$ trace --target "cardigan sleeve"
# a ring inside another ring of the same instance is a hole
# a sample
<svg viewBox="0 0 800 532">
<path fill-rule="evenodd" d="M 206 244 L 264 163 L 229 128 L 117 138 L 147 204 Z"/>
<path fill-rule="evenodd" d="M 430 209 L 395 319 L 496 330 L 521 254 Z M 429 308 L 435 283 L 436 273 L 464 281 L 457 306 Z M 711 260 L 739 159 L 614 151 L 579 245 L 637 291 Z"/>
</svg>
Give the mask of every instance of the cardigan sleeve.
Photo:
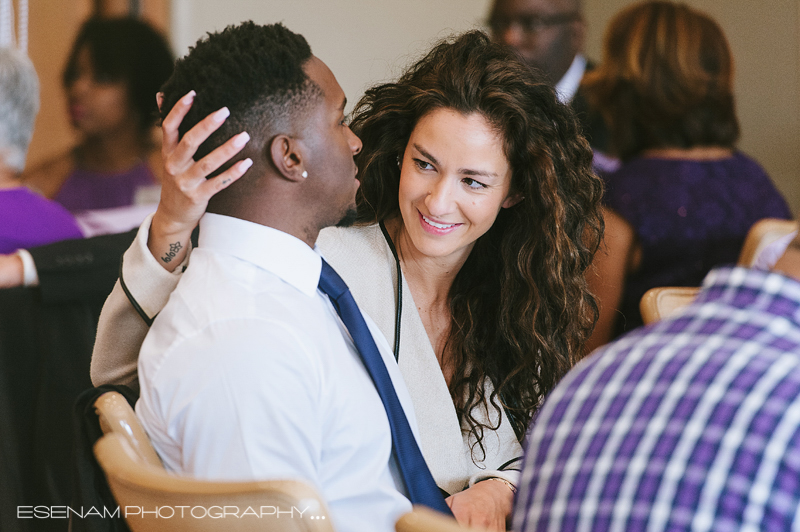
<svg viewBox="0 0 800 532">
<path fill-rule="evenodd" d="M 169 272 L 160 266 L 146 246 L 152 218 L 151 214 L 142 224 L 133 243 L 124 254 L 119 278 L 104 305 L 99 320 L 97 334 L 91 360 L 91 381 L 96 386 L 107 384 L 122 384 L 138 389 L 137 367 L 139 350 L 153 320 L 165 305 L 171 293 L 175 288 L 189 259 L 190 249 L 184 262 L 173 272 Z"/>
</svg>

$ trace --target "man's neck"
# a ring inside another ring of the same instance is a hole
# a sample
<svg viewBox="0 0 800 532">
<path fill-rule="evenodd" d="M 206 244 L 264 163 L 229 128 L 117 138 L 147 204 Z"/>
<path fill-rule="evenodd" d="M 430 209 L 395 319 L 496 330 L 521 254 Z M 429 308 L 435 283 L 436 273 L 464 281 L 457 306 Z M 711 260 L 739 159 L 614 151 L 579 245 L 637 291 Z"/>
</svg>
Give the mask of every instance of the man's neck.
<svg viewBox="0 0 800 532">
<path fill-rule="evenodd" d="M 277 186 L 260 194 L 247 194 L 247 191 L 225 190 L 219 193 L 209 203 L 207 212 L 233 217 L 275 229 L 288 234 L 297 238 L 313 248 L 320 230 L 308 217 L 302 215 L 309 212 L 308 205 L 296 202 L 290 194 L 286 193 L 285 187 Z"/>
</svg>

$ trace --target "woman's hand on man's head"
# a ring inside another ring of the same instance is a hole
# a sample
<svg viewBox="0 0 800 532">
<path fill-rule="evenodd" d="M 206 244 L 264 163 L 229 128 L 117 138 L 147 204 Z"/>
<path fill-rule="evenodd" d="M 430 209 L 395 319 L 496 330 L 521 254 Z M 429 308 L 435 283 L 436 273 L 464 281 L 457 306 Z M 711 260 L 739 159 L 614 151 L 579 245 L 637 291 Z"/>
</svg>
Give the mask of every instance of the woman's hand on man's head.
<svg viewBox="0 0 800 532">
<path fill-rule="evenodd" d="M 179 127 L 192 105 L 195 93 L 191 91 L 175 104 L 162 123 L 162 155 L 165 170 L 162 182 L 161 198 L 150 229 L 148 247 L 155 258 L 165 269 L 172 270 L 183 261 L 192 231 L 203 215 L 211 197 L 240 178 L 252 164 L 252 160 L 248 158 L 240 161 L 211 179 L 207 177 L 242 150 L 250 138 L 247 132 L 240 132 L 197 162 L 193 158 L 200 145 L 223 124 L 229 115 L 228 109 L 224 107 L 212 113 L 196 124 L 180 138 Z M 163 98 L 159 93 L 158 102 L 160 108 Z"/>
</svg>

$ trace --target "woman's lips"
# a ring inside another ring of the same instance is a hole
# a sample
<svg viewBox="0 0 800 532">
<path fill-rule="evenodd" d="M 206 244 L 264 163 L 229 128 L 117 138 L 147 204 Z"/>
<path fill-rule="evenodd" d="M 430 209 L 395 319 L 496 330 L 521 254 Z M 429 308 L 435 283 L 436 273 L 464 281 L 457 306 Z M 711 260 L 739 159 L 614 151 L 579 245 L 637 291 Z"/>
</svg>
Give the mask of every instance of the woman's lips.
<svg viewBox="0 0 800 532">
<path fill-rule="evenodd" d="M 462 224 L 458 223 L 444 223 L 434 220 L 431 218 L 427 217 L 418 211 L 423 229 L 432 234 L 439 235 L 444 235 L 452 232 Z"/>
</svg>

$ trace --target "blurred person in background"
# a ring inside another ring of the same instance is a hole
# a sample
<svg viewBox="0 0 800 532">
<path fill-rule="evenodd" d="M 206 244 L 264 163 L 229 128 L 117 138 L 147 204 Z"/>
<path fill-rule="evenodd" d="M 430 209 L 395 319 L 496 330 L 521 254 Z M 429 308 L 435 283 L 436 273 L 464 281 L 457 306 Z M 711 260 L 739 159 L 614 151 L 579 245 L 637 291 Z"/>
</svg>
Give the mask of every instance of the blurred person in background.
<svg viewBox="0 0 800 532">
<path fill-rule="evenodd" d="M 614 168 L 615 161 L 604 157 L 607 147 L 607 132 L 600 116 L 590 109 L 580 88 L 580 83 L 586 73 L 595 67 L 583 54 L 586 35 L 586 25 L 580 0 L 494 0 L 488 22 L 493 39 L 513 48 L 526 64 L 541 71 L 555 88 L 560 100 L 571 105 L 581 123 L 582 131 L 589 141 L 596 154 L 603 151 L 599 158 L 595 156 L 595 164 Z"/>
<path fill-rule="evenodd" d="M 591 107 L 600 111 L 609 128 L 611 153 L 623 162 L 617 171 L 605 174 L 605 246 L 598 252 L 589 279 L 600 302 L 601 316 L 588 346 L 590 350 L 642 324 L 639 303 L 646 290 L 659 286 L 698 286 L 711 267 L 735 263 L 749 228 L 760 218 L 791 218 L 790 210 L 782 196 L 759 164 L 735 148 L 740 132 L 733 101 L 733 61 L 729 45 L 719 25 L 707 15 L 683 4 L 666 1 L 649 1 L 627 7 L 612 20 L 605 36 L 602 65 L 585 76 L 582 89 Z"/>
<path fill-rule="evenodd" d="M 23 169 L 39 106 L 39 85 L 36 72 L 31 62 L 22 52 L 11 49 L 0 49 L 0 253 L 9 253 L 21 248 L 40 245 L 66 239 L 78 238 L 82 235 L 73 216 L 62 206 L 37 194 L 23 185 L 20 176 Z"/>
<path fill-rule="evenodd" d="M 155 95 L 172 72 L 173 57 L 166 39 L 147 23 L 131 18 L 102 19 L 93 17 L 83 25 L 74 43 L 63 74 L 63 83 L 68 102 L 70 122 L 81 137 L 77 146 L 25 173 L 24 178 L 28 184 L 54 199 L 73 212 L 157 203 L 161 170 L 160 151 L 153 133 L 157 110 Z M 132 224 L 137 225 L 144 215 Z"/>
</svg>

